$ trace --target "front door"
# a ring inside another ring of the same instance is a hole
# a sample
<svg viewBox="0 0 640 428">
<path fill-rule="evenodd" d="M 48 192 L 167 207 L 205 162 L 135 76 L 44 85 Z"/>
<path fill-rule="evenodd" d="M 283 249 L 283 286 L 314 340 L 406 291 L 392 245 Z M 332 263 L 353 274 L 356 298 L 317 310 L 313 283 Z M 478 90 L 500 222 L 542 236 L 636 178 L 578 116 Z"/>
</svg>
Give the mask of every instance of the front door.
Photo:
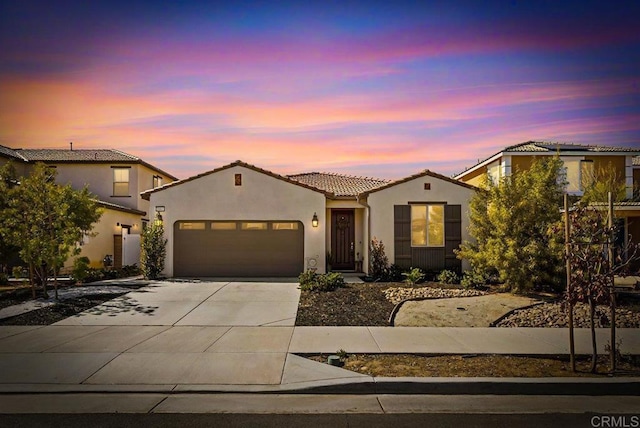
<svg viewBox="0 0 640 428">
<path fill-rule="evenodd" d="M 355 228 L 354 209 L 349 210 L 332 210 L 331 237 L 331 251 L 332 269 L 339 270 L 355 270 L 355 264 L 354 250 L 355 246 Z"/>
</svg>

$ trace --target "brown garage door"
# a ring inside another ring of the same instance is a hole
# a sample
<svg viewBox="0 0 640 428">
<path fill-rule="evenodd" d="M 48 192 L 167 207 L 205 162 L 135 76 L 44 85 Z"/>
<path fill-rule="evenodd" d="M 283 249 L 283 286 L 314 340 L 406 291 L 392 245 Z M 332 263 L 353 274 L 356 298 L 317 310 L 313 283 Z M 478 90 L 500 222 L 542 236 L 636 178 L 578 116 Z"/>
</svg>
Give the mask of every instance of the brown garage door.
<svg viewBox="0 0 640 428">
<path fill-rule="evenodd" d="M 174 223 L 174 275 L 185 277 L 203 277 L 230 276 L 253 277 L 282 276 L 298 276 L 304 269 L 304 233 L 302 223 L 294 221 L 197 221 L 185 220 Z"/>
</svg>

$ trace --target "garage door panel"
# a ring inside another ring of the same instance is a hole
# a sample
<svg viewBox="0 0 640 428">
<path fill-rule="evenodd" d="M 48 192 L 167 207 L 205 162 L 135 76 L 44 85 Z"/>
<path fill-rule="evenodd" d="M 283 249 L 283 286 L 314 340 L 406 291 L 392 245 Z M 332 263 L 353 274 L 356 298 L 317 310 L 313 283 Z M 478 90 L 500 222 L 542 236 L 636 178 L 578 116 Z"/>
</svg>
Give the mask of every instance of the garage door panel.
<svg viewBox="0 0 640 428">
<path fill-rule="evenodd" d="M 194 223 L 186 220 L 182 222 L 177 222 L 174 227 L 174 271 L 176 276 L 296 276 L 304 269 L 304 236 L 302 223 L 295 222 L 297 229 L 290 230 L 274 229 L 273 222 L 260 222 L 268 225 L 266 230 L 250 230 L 242 229 L 242 222 L 237 222 L 236 230 L 220 230 L 211 228 L 211 222 L 207 221 L 205 229 L 189 230 L 180 228 L 180 223 Z"/>
</svg>

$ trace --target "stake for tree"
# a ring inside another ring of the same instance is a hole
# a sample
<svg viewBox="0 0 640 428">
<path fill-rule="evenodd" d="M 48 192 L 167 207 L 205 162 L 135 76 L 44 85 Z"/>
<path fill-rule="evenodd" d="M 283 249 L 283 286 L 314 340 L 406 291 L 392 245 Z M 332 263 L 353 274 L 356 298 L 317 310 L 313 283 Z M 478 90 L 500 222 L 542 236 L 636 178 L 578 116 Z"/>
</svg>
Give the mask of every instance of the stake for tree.
<svg viewBox="0 0 640 428">
<path fill-rule="evenodd" d="M 610 317 L 611 321 L 610 332 L 610 373 L 613 374 L 616 369 L 616 319 L 615 312 L 616 308 L 615 293 L 614 264 L 614 257 L 613 214 L 613 200 L 612 193 L 608 191 L 608 226 L 610 231 L 609 236 L 608 257 L 610 276 Z"/>
<path fill-rule="evenodd" d="M 576 371 L 575 358 L 574 326 L 573 311 L 572 289 L 571 286 L 571 273 L 570 250 L 570 233 L 569 210 L 568 194 L 564 193 L 564 210 L 565 232 L 565 247 L 566 263 L 567 293 L 569 297 L 568 318 L 569 331 L 570 351 L 570 363 L 571 369 L 574 373 Z"/>
</svg>

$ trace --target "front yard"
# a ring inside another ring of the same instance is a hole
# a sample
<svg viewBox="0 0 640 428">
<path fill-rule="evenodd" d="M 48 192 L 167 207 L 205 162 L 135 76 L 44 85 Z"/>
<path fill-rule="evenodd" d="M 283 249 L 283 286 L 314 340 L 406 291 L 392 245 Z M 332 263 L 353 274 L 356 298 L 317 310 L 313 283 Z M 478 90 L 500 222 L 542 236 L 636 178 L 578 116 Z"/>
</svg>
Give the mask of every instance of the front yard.
<svg viewBox="0 0 640 428">
<path fill-rule="evenodd" d="M 295 326 L 388 326 L 396 304 L 408 298 L 420 297 L 424 300 L 406 302 L 394 317 L 396 323 L 403 317 L 413 319 L 415 325 L 427 323 L 431 326 L 487 326 L 513 308 L 516 301 L 528 307 L 513 312 L 498 323 L 498 327 L 566 327 L 566 315 L 558 302 L 554 302 L 551 295 L 514 296 L 503 293 L 487 293 L 430 283 L 426 285 L 410 286 L 403 283 L 373 283 L 351 284 L 331 292 L 302 292 Z M 557 376 L 588 376 L 588 358 L 584 357 L 578 360 L 578 374 L 570 371 L 567 356 L 534 357 L 510 355 L 361 355 L 351 354 L 344 360 L 344 368 L 368 375 L 385 377 L 396 376 L 439 377 L 534 377 Z M 84 294 L 51 306 L 0 321 L 0 325 L 49 325 L 123 294 L 119 292 L 107 294 Z M 640 328 L 640 305 L 637 300 L 620 299 L 617 315 L 617 326 Z M 619 364 L 618 374 L 640 376 L 640 357 L 623 356 Z M 19 296 L 3 293 L 0 308 L 28 301 L 31 293 L 25 290 Z M 578 305 L 576 312 L 576 327 L 588 327 L 588 313 L 584 307 Z M 598 307 L 598 327 L 608 327 L 608 308 Z M 310 359 L 327 362 L 327 355 L 306 355 Z M 601 376 L 606 374 L 606 356 L 600 356 L 604 360 L 599 366 Z M 479 312 L 472 308 L 477 299 L 484 299 Z M 483 320 L 477 312 L 487 315 Z M 624 343 L 621 350 L 624 355 Z"/>
<path fill-rule="evenodd" d="M 402 283 L 375 283 L 351 284 L 331 292 L 314 292 L 302 291 L 296 325 L 301 326 L 388 326 L 395 304 L 412 297 L 422 297 L 426 300 L 406 301 L 393 318 L 396 324 L 417 326 L 452 327 L 489 326 L 500 319 L 495 327 L 566 327 L 566 314 L 556 296 L 545 294 L 531 295 L 524 297 L 494 292 L 486 293 L 433 283 L 412 287 Z M 570 370 L 568 356 L 535 357 L 511 355 L 479 355 L 351 354 L 343 361 L 345 369 L 372 376 L 381 377 L 538 377 L 607 376 L 607 356 L 600 356 L 598 375 L 589 374 L 590 357 L 578 356 L 576 374 Z M 618 327 L 640 328 L 640 304 L 637 299 L 619 299 L 616 322 Z M 640 357 L 622 355 L 618 363 L 617 375 L 640 376 Z M 589 328 L 587 306 L 580 304 L 575 309 L 576 328 Z M 608 307 L 598 307 L 597 327 L 609 327 Z M 328 355 L 306 355 L 310 359 L 326 363 Z M 524 309 L 516 309 L 519 303 Z M 620 349 L 624 355 L 624 343 Z"/>
</svg>

